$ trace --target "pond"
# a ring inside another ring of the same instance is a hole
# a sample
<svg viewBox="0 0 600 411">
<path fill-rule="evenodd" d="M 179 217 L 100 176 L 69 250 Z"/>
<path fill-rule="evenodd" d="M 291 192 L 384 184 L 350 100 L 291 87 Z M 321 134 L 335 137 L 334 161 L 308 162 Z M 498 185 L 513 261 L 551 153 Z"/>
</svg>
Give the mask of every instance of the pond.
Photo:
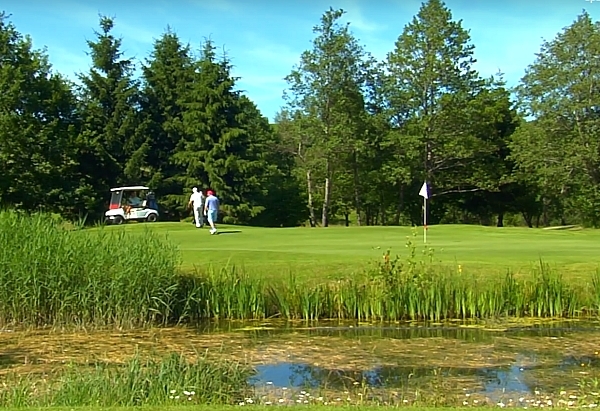
<svg viewBox="0 0 600 411">
<path fill-rule="evenodd" d="M 596 404 L 599 390 L 600 348 L 600 323 L 595 321 L 522 321 L 510 322 L 460 323 L 418 323 L 376 324 L 321 322 L 314 324 L 271 321 L 245 323 L 241 322 L 209 323 L 197 328 L 156 328 L 132 331 L 84 331 L 8 330 L 0 331 L 0 372 L 35 372 L 57 367 L 69 361 L 88 363 L 92 361 L 121 362 L 138 352 L 154 355 L 173 351 L 192 356 L 208 351 L 215 356 L 242 361 L 252 365 L 255 371 L 250 381 L 255 388 L 255 397 L 264 403 L 345 402 L 412 403 L 473 405 L 490 404 L 524 406 L 574 405 L 584 400 L 589 404 Z"/>
</svg>

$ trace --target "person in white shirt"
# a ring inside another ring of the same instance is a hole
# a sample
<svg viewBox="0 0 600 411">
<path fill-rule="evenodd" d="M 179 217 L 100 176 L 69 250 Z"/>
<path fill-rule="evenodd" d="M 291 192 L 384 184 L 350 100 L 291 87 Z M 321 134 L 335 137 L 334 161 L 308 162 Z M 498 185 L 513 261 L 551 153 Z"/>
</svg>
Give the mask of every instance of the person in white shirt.
<svg viewBox="0 0 600 411">
<path fill-rule="evenodd" d="M 193 208 L 195 223 L 197 228 L 201 228 L 204 223 L 204 219 L 202 213 L 202 209 L 204 197 L 202 191 L 198 191 L 197 187 L 193 187 L 192 192 L 188 204 L 188 209 L 191 205 Z"/>
</svg>

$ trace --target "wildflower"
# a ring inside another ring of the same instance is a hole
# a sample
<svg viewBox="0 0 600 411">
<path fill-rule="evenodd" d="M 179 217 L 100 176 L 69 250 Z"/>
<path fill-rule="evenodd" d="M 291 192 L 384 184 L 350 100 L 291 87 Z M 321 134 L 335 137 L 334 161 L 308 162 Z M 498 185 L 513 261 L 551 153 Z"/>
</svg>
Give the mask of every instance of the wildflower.
<svg viewBox="0 0 600 411">
<path fill-rule="evenodd" d="M 191 395 L 189 394 L 191 393 L 187 391 L 183 391 L 183 394 L 187 396 Z"/>
<path fill-rule="evenodd" d="M 469 404 L 468 401 L 463 401 L 463 405 L 465 405 L 465 406 Z"/>
<path fill-rule="evenodd" d="M 500 402 L 496 404 L 502 408 L 506 406 L 505 405 L 503 402 Z"/>
<path fill-rule="evenodd" d="M 241 406 L 245 405 L 245 402 L 241 401 L 243 402 L 239 402 L 240 407 Z"/>
<path fill-rule="evenodd" d="M 176 392 L 176 390 L 171 390 L 170 392 L 171 394 L 175 394 Z"/>
<path fill-rule="evenodd" d="M 273 385 L 273 382 L 269 381 L 267 381 L 266 384 L 269 385 Z"/>
<path fill-rule="evenodd" d="M 178 395 L 173 398 L 176 400 L 177 400 L 181 397 Z"/>
<path fill-rule="evenodd" d="M 566 391 L 560 391 L 560 395 L 565 395 L 566 393 Z"/>
<path fill-rule="evenodd" d="M 272 405 L 272 402 L 271 401 L 267 401 L 263 404 L 268 405 Z"/>
<path fill-rule="evenodd" d="M 281 397 L 278 401 L 279 403 L 283 403 L 285 400 L 282 398 Z"/>
</svg>

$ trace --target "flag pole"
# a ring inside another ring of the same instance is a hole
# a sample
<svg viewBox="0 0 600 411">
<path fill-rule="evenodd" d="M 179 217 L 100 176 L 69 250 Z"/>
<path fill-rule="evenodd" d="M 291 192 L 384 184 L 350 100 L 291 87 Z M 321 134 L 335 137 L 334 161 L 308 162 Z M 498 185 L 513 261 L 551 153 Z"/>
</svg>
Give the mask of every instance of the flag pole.
<svg viewBox="0 0 600 411">
<path fill-rule="evenodd" d="M 418 194 L 424 198 L 423 213 L 424 237 L 423 235 L 424 242 L 426 245 L 427 240 L 427 200 L 429 196 L 428 191 L 427 182 L 425 181 L 422 186 Z"/>
<path fill-rule="evenodd" d="M 423 215 L 424 222 L 424 244 L 428 243 L 427 242 L 427 199 L 428 198 L 424 197 L 424 217 Z"/>
</svg>

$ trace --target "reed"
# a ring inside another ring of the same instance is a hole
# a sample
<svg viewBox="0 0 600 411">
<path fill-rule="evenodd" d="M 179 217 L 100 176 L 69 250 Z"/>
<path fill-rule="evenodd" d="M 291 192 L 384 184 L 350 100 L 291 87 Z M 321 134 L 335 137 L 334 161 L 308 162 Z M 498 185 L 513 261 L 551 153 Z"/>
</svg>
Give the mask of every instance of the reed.
<svg viewBox="0 0 600 411">
<path fill-rule="evenodd" d="M 192 361 L 174 353 L 161 359 L 142 358 L 138 353 L 124 364 L 95 363 L 91 365 L 71 364 L 55 372 L 43 376 L 34 374 L 24 375 L 10 374 L 2 377 L 0 388 L 0 407 L 37 407 L 58 406 L 63 407 L 90 406 L 103 407 L 148 405 L 152 406 L 204 404 L 237 404 L 253 392 L 248 382 L 254 372 L 252 368 L 242 363 L 223 360 L 214 360 L 205 354 L 199 355 Z"/>
<path fill-rule="evenodd" d="M 0 308 L 0 322 L 40 326 L 59 324 L 94 325 L 112 324 L 127 325 L 141 325 L 149 323 L 167 323 L 171 318 L 177 284 L 175 279 L 179 263 L 177 250 L 167 239 L 158 236 L 150 230 L 135 234 L 120 230 L 101 229 L 93 232 L 67 228 L 62 221 L 44 214 L 26 215 L 10 211 L 0 213 Z"/>
</svg>

